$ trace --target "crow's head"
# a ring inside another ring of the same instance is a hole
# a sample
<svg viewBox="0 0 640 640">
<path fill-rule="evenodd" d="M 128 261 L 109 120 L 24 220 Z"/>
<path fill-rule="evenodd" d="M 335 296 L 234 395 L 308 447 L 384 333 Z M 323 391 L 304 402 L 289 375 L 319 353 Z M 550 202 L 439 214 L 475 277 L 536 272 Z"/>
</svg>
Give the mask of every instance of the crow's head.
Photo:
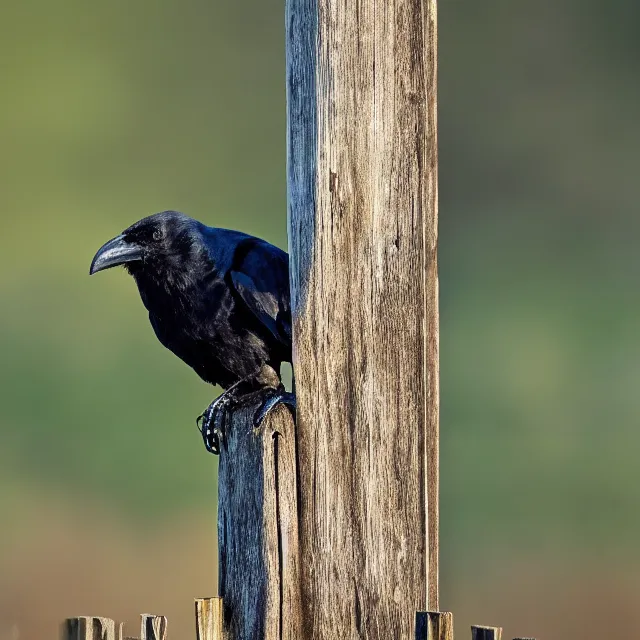
<svg viewBox="0 0 640 640">
<path fill-rule="evenodd" d="M 198 222 L 179 212 L 173 211 L 165 211 L 142 219 L 102 246 L 93 258 L 90 269 L 90 275 L 115 266 L 124 265 L 133 274 L 142 269 L 151 269 L 155 271 L 162 271 L 177 267 L 191 255 Z"/>
</svg>

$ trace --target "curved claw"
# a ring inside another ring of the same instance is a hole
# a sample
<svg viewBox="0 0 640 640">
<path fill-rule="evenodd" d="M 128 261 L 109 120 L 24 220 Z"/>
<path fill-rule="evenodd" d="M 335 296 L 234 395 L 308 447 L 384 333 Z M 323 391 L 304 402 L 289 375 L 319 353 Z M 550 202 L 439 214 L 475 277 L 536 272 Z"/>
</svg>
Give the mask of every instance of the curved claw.
<svg viewBox="0 0 640 640">
<path fill-rule="evenodd" d="M 295 419 L 296 405 L 296 398 L 294 394 L 287 392 L 283 389 L 273 390 L 265 399 L 254 415 L 254 427 L 258 427 L 269 413 L 279 404 L 284 404 L 289 407 Z"/>
<path fill-rule="evenodd" d="M 209 418 L 206 423 L 202 423 L 203 418 L 204 419 L 207 412 L 205 410 L 205 413 L 201 414 L 196 421 L 197 426 L 202 436 L 207 451 L 216 455 L 220 455 L 220 437 L 221 435 L 217 428 L 211 429 L 210 426 L 211 422 Z"/>
<path fill-rule="evenodd" d="M 223 436 L 225 422 L 230 410 L 237 403 L 237 399 L 231 394 L 225 393 L 214 400 L 205 411 L 196 421 L 198 428 L 200 431 L 207 451 L 216 455 L 220 455 L 220 443 Z"/>
</svg>

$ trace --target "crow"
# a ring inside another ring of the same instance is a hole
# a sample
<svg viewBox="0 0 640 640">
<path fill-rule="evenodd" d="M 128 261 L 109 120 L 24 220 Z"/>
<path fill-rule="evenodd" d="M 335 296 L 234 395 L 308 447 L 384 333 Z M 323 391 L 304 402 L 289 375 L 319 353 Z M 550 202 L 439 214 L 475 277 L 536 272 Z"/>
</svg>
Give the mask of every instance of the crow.
<svg viewBox="0 0 640 640">
<path fill-rule="evenodd" d="M 285 391 L 280 374 L 281 363 L 292 361 L 291 317 L 288 262 L 288 254 L 265 241 L 238 231 L 207 226 L 177 211 L 166 211 L 142 218 L 97 250 L 90 267 L 90 275 L 122 264 L 134 279 L 156 335 L 160 342 L 192 368 L 204 380 L 225 390 L 197 420 L 207 451 L 220 453 L 220 441 L 229 412 L 247 395 L 261 394 L 262 402 L 253 420 L 257 426 L 273 407 L 282 402 L 295 409 L 295 396 Z"/>
</svg>

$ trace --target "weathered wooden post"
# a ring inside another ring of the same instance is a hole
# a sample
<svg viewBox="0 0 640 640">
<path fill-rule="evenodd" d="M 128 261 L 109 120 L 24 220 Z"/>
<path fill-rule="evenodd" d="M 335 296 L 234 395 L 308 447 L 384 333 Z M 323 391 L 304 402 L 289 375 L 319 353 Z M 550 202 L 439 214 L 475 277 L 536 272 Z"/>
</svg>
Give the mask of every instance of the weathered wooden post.
<svg viewBox="0 0 640 640">
<path fill-rule="evenodd" d="M 476 625 L 472 625 L 471 629 L 472 633 L 472 640 L 501 640 L 502 636 L 502 627 L 492 627 Z"/>
<path fill-rule="evenodd" d="M 288 118 L 288 205 L 294 328 L 294 365 L 298 403 L 296 434 L 298 467 L 300 575 L 303 637 L 321 640 L 330 638 L 407 639 L 413 636 L 416 609 L 438 609 L 438 297 L 437 258 L 436 0 L 287 0 L 286 19 Z"/>
<path fill-rule="evenodd" d="M 220 593 L 224 602 L 225 633 L 234 640 L 408 639 L 415 636 L 416 610 L 438 609 L 438 296 L 437 267 L 436 0 L 286 0 L 288 124 L 288 193 L 292 299 L 294 314 L 294 365 L 298 403 L 297 426 L 283 407 L 269 417 L 259 431 L 252 428 L 254 405 L 237 412 L 224 436 L 220 458 L 219 495 Z M 450 639 L 451 617 L 418 617 L 420 637 Z"/>
<path fill-rule="evenodd" d="M 219 592 L 224 604 L 224 633 L 229 640 L 301 640 L 300 625 L 300 583 L 298 539 L 297 484 L 294 424 L 289 411 L 282 405 L 269 415 L 258 430 L 253 428 L 253 417 L 261 402 L 249 403 L 233 415 L 232 424 L 226 429 L 221 445 L 219 472 L 218 542 L 219 546 Z"/>
<path fill-rule="evenodd" d="M 117 623 L 112 619 L 101 617 L 92 617 L 86 616 L 66 619 L 62 624 L 60 636 L 61 640 L 166 640 L 167 619 L 163 616 L 158 616 L 150 614 L 141 614 L 141 623 L 140 637 L 136 638 L 124 635 L 124 623 Z"/>
<path fill-rule="evenodd" d="M 415 640 L 453 640 L 453 617 L 451 612 L 418 612 L 416 615 L 416 631 Z"/>
</svg>

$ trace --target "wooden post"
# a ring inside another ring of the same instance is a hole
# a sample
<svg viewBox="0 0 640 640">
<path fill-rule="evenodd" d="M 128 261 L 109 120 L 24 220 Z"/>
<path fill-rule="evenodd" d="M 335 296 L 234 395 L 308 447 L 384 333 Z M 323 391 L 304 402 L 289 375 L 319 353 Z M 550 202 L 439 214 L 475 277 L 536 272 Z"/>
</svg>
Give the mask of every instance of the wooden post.
<svg viewBox="0 0 640 640">
<path fill-rule="evenodd" d="M 148 614 L 141 614 L 141 640 L 166 640 L 167 622 L 167 618 L 164 616 L 159 616 Z"/>
<path fill-rule="evenodd" d="M 101 617 L 78 617 L 68 619 L 62 624 L 61 635 L 61 640 L 139 640 L 132 637 L 124 636 L 124 623 L 117 623 L 112 619 Z M 142 614 L 140 640 L 166 640 L 167 617 L 147 614 Z"/>
<path fill-rule="evenodd" d="M 304 638 L 406 639 L 414 636 L 416 610 L 438 610 L 438 332 L 436 78 L 436 0 L 286 0 L 288 144 L 288 205 L 296 386 L 301 580 Z"/>
<path fill-rule="evenodd" d="M 453 617 L 451 612 L 418 612 L 416 615 L 416 631 L 415 640 L 453 640 L 454 636 L 453 631 Z"/>
<path fill-rule="evenodd" d="M 269 414 L 259 429 L 253 429 L 253 417 L 261 402 L 257 400 L 235 412 L 222 440 L 219 467 L 218 543 L 219 547 L 219 593 L 223 600 L 225 637 L 234 640 L 298 640 L 303 637 L 298 626 L 300 606 L 297 524 L 297 495 L 294 426 L 290 411 L 281 405 Z"/>
<path fill-rule="evenodd" d="M 475 625 L 471 626 L 472 636 L 472 640 L 501 640 L 502 634 L 502 627 L 490 627 Z"/>
<path fill-rule="evenodd" d="M 61 640 L 115 640 L 120 633 L 116 634 L 116 626 L 114 620 L 101 617 L 84 617 L 69 618 L 62 624 L 61 633 Z"/>
<path fill-rule="evenodd" d="M 195 604 L 196 626 L 196 640 L 223 640 L 223 601 L 221 597 L 212 598 L 196 599 Z"/>
</svg>

